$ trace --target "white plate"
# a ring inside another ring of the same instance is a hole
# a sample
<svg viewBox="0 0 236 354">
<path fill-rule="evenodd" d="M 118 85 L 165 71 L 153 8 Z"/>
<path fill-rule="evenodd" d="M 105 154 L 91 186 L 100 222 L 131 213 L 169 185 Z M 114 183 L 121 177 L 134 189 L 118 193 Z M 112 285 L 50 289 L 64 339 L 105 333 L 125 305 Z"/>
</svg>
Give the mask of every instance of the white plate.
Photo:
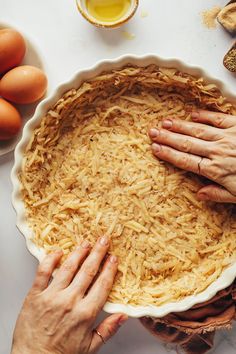
<svg viewBox="0 0 236 354">
<path fill-rule="evenodd" d="M 32 119 L 27 122 L 24 128 L 22 138 L 15 150 L 15 163 L 11 174 L 11 178 L 13 185 L 13 189 L 12 202 L 17 214 L 17 226 L 26 239 L 26 243 L 29 250 L 39 261 L 45 256 L 45 251 L 34 244 L 32 240 L 33 234 L 27 223 L 26 211 L 20 193 L 21 186 L 18 176 L 21 166 L 24 150 L 32 135 L 33 130 L 40 124 L 41 119 L 44 115 L 58 100 L 64 93 L 72 88 L 78 88 L 84 81 L 97 75 L 106 70 L 110 70 L 121 67 L 130 63 L 134 65 L 145 66 L 152 64 L 168 67 L 174 67 L 182 71 L 199 77 L 203 77 L 206 82 L 212 83 L 216 84 L 223 94 L 226 97 L 236 104 L 236 96 L 229 92 L 223 83 L 218 80 L 211 78 L 205 71 L 200 68 L 188 66 L 182 62 L 176 59 L 163 59 L 151 54 L 140 57 L 131 55 L 123 56 L 113 60 L 106 60 L 102 61 L 90 68 L 80 71 L 74 75 L 70 81 L 61 85 L 47 98 L 39 104 Z M 109 313 L 115 313 L 120 312 L 125 313 L 132 317 L 140 317 L 145 316 L 162 317 L 172 312 L 178 312 L 187 310 L 196 304 L 209 300 L 219 291 L 230 285 L 234 280 L 236 276 L 236 263 L 224 271 L 221 276 L 204 291 L 196 295 L 187 297 L 182 300 L 158 306 L 137 306 L 109 303 L 105 304 L 104 310 Z"/>
<path fill-rule="evenodd" d="M 21 114 L 23 121 L 22 128 L 18 135 L 14 138 L 6 141 L 0 141 L 0 156 L 1 156 L 13 150 L 21 138 L 24 124 L 32 117 L 35 111 L 38 102 L 26 105 L 13 104 Z M 23 60 L 19 65 L 30 65 L 35 66 L 43 70 L 43 65 L 39 51 L 29 38 L 29 37 L 20 30 L 8 24 L 0 22 L 0 30 L 6 28 L 13 28 L 21 33 L 25 40 L 26 44 L 26 52 L 25 56 Z"/>
</svg>

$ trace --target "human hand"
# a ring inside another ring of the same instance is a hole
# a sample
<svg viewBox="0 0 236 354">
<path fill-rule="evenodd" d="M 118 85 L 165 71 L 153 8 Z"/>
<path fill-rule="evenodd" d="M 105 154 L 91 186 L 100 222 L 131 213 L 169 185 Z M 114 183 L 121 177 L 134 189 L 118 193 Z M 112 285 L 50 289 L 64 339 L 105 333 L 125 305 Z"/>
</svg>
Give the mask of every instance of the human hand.
<svg viewBox="0 0 236 354">
<path fill-rule="evenodd" d="M 62 256 L 62 251 L 47 255 L 38 268 L 37 274 L 33 285 L 26 298 L 20 314 L 17 320 L 13 338 L 12 354 L 91 354 L 97 352 L 104 342 L 112 337 L 121 325 L 127 320 L 127 316 L 123 314 L 115 314 L 108 317 L 97 326 L 98 334 L 94 329 L 94 323 L 106 300 L 111 289 L 117 269 L 118 262 L 116 256 L 109 256 L 104 265 L 100 274 L 93 284 L 94 279 L 109 248 L 109 241 L 105 237 L 98 240 L 90 254 L 90 245 L 86 240 L 69 256 L 56 273 L 50 283 L 51 276 Z"/>
<path fill-rule="evenodd" d="M 229 115 L 217 112 L 212 112 L 200 110 L 192 113 L 192 122 L 174 119 L 165 119 L 162 123 L 162 129 L 150 128 L 149 135 L 153 142 L 152 149 L 155 156 L 174 165 L 179 168 L 199 174 L 217 183 L 208 185 L 202 188 L 198 191 L 197 196 L 200 200 L 209 200 L 219 202 L 225 202 L 236 203 L 236 116 Z"/>
</svg>

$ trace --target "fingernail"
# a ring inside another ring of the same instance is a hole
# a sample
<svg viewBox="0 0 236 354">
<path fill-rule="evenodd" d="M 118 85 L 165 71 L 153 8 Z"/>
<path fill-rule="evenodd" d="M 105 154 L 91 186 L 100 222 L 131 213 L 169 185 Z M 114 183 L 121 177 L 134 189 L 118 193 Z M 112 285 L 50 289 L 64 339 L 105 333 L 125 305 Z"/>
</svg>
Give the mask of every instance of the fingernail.
<svg viewBox="0 0 236 354">
<path fill-rule="evenodd" d="M 199 117 L 199 112 L 194 111 L 194 112 L 191 113 L 191 116 L 193 120 L 197 120 Z"/>
<path fill-rule="evenodd" d="M 116 256 L 113 255 L 112 254 L 109 258 L 110 263 L 114 264 L 117 263 L 118 260 Z"/>
<path fill-rule="evenodd" d="M 81 245 L 81 247 L 85 249 L 90 247 L 90 243 L 86 240 L 84 240 Z"/>
<path fill-rule="evenodd" d="M 157 129 L 153 128 L 151 128 L 149 132 L 150 137 L 153 138 L 157 137 L 159 135 L 159 131 Z"/>
<path fill-rule="evenodd" d="M 200 199 L 205 201 L 209 199 L 207 194 L 203 193 L 199 193 L 198 196 Z"/>
<path fill-rule="evenodd" d="M 170 129 L 172 127 L 173 123 L 172 121 L 168 119 L 169 120 L 165 120 L 162 122 L 162 126 L 167 129 Z"/>
<path fill-rule="evenodd" d="M 123 325 L 128 319 L 128 316 L 126 315 L 124 315 L 120 317 L 118 322 L 119 326 Z"/>
<path fill-rule="evenodd" d="M 153 144 L 152 145 L 152 149 L 154 153 L 159 153 L 161 149 L 161 146 L 155 143 Z"/>
<path fill-rule="evenodd" d="M 102 237 L 102 239 L 101 237 L 99 241 L 102 246 L 107 246 L 109 242 L 107 237 L 105 236 Z"/>
</svg>

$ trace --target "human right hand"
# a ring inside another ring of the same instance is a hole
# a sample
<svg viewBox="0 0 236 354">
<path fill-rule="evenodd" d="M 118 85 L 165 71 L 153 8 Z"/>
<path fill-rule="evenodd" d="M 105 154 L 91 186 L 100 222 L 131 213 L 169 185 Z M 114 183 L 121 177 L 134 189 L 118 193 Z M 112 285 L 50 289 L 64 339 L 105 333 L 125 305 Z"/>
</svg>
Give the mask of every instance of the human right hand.
<svg viewBox="0 0 236 354">
<path fill-rule="evenodd" d="M 108 317 L 95 328 L 95 321 L 109 295 L 117 270 L 118 262 L 116 257 L 111 255 L 107 259 L 100 274 L 94 282 L 96 276 L 109 248 L 109 240 L 104 237 L 99 239 L 92 251 L 87 241 L 86 241 L 73 252 L 61 266 L 51 281 L 51 277 L 62 255 L 61 251 L 47 255 L 40 265 L 32 288 L 27 296 L 16 324 L 13 339 L 12 354 L 95 354 L 105 342 L 113 336 L 121 325 L 127 320 L 127 316 L 123 314 L 115 314 Z"/>
<path fill-rule="evenodd" d="M 154 127 L 148 132 L 152 141 L 152 149 L 155 156 L 174 165 L 179 168 L 199 174 L 217 183 L 205 186 L 198 191 L 197 196 L 200 200 L 209 200 L 219 202 L 223 202 L 236 203 L 236 116 L 220 113 L 201 110 L 192 113 L 192 122 L 170 118 L 163 120 L 162 125 L 162 129 L 157 129 Z"/>
</svg>

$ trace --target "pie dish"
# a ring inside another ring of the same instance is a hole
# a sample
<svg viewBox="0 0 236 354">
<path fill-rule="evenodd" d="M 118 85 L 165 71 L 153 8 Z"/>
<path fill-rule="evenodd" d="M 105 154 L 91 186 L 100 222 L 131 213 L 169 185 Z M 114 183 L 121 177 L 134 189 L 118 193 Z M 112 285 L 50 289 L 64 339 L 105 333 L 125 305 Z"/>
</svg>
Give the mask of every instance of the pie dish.
<svg viewBox="0 0 236 354">
<path fill-rule="evenodd" d="M 33 201 L 33 208 L 37 208 L 40 205 L 48 203 L 48 196 L 45 200 L 43 193 L 44 189 L 43 183 L 39 188 L 34 189 L 34 187 L 27 188 L 27 184 L 25 181 L 25 175 L 27 180 L 27 175 L 22 174 L 22 166 L 26 166 L 28 173 L 35 169 L 34 160 L 37 154 L 35 149 L 28 159 L 23 156 L 25 152 L 31 151 L 32 144 L 35 148 L 40 140 L 48 141 L 48 140 L 41 128 L 37 128 L 41 122 L 41 127 L 47 125 L 47 121 L 48 114 L 55 119 L 54 123 L 58 125 L 60 120 L 59 116 L 63 116 L 60 111 L 55 110 L 59 107 L 63 112 L 63 107 L 68 105 L 75 108 L 69 110 L 63 125 L 63 127 L 59 130 L 66 134 L 70 134 L 70 129 L 69 127 L 71 122 L 76 123 L 73 119 L 73 112 L 83 106 L 83 94 L 87 91 L 91 97 L 91 101 L 96 101 L 96 97 L 92 97 L 92 92 L 89 85 L 99 85 L 106 75 L 107 75 L 111 81 L 113 75 L 114 80 L 113 84 L 108 89 L 110 90 L 120 84 L 125 75 L 128 75 L 130 83 L 135 76 L 135 81 L 139 80 L 144 83 L 144 77 L 145 75 L 147 88 L 148 87 L 153 84 L 151 79 L 156 78 L 157 73 L 158 71 L 158 79 L 155 83 L 158 87 L 158 80 L 160 81 L 160 77 L 164 78 L 161 83 L 162 87 L 169 76 L 175 77 L 184 92 L 184 85 L 189 82 L 188 75 L 193 75 L 204 79 L 207 83 L 203 85 L 202 92 L 209 90 L 211 91 L 209 97 L 214 96 L 215 85 L 220 89 L 225 97 L 232 102 L 235 102 L 235 98 L 230 93 L 226 91 L 223 84 L 215 80 L 209 78 L 206 73 L 196 68 L 187 67 L 182 63 L 176 60 L 165 60 L 149 55 L 151 56 L 139 57 L 141 58 L 129 56 L 120 58 L 114 61 L 108 61 L 100 63 L 94 68 L 79 73 L 68 83 L 59 87 L 52 97 L 43 101 L 38 107 L 33 118 L 26 126 L 24 130 L 22 139 L 17 148 L 15 154 L 15 165 L 12 172 L 12 179 L 14 187 L 13 198 L 13 204 L 17 212 L 17 225 L 26 238 L 27 245 L 31 253 L 35 255 L 39 260 L 45 255 L 45 243 L 41 238 L 48 240 L 48 234 L 51 230 L 51 226 L 47 225 L 45 229 L 41 229 L 38 234 L 36 228 L 32 227 L 39 223 L 39 219 L 31 217 L 36 213 L 34 212 L 30 214 L 28 209 L 26 215 L 25 204 L 22 200 L 22 191 L 23 189 L 24 201 L 26 195 L 36 196 L 36 200 Z M 116 312 L 121 311 L 126 313 L 131 316 L 138 317 L 147 315 L 151 316 L 160 317 L 166 315 L 167 313 L 186 310 L 195 304 L 210 299 L 216 292 L 229 285 L 235 278 L 236 267 L 234 262 L 228 262 L 226 267 L 216 269 L 218 275 L 214 279 L 214 276 L 209 283 L 197 292 L 191 291 L 191 296 L 187 296 L 187 293 L 179 298 L 173 296 L 163 301 L 151 301 L 147 300 L 145 304 L 145 299 L 148 299 L 148 293 L 152 293 L 152 289 L 150 287 L 148 292 L 146 288 L 146 294 L 144 287 L 140 286 L 144 294 L 143 301 L 139 302 L 140 293 L 137 293 L 137 300 L 133 302 L 133 299 L 126 300 L 126 304 L 117 302 L 121 302 L 118 295 L 113 293 L 112 303 L 111 301 L 106 304 L 104 309 L 109 312 Z M 125 225 L 127 229 L 135 231 L 137 233 L 141 232 L 146 233 L 147 237 L 144 241 L 144 243 L 151 242 L 151 234 L 149 238 L 149 235 L 151 228 L 150 224 L 147 229 L 144 225 L 140 228 L 139 218 L 138 220 L 127 220 Z M 134 91 L 135 96 L 131 99 L 125 96 L 126 90 L 122 91 L 123 96 L 120 95 L 120 99 L 128 101 L 137 102 L 137 87 Z M 68 236 L 66 240 L 67 248 L 65 247 L 65 255 L 70 246 L 74 246 L 70 242 Z M 212 208 L 211 210 L 206 209 L 208 220 L 215 212 Z M 145 273 L 149 266 L 148 262 L 150 259 L 141 260 L 143 265 L 145 262 Z M 191 195 L 190 197 L 185 195 L 180 198 L 189 198 L 190 202 L 196 204 Z M 54 242 L 50 243 L 54 236 L 50 236 L 50 242 L 45 242 L 50 246 L 54 247 Z M 115 229 L 116 226 L 114 222 L 114 228 L 109 232 L 118 234 L 118 229 Z M 98 103 L 96 112 L 98 116 L 102 109 Z M 65 240 L 59 240 L 58 244 L 64 248 Z M 95 144 L 96 136 L 90 136 L 92 143 L 88 144 Z M 67 217 L 65 213 L 60 213 L 56 216 L 62 218 Z M 170 176 L 170 181 L 175 172 L 167 172 L 167 177 Z M 33 242 L 33 230 L 34 228 L 34 241 L 37 239 L 37 235 L 40 234 L 40 238 L 37 242 Z M 91 108 L 86 107 L 86 116 L 89 122 L 88 114 Z M 174 94 L 169 86 L 166 92 L 169 92 L 173 96 Z M 54 190 L 49 196 L 52 200 L 55 196 Z M 31 228 L 28 226 L 27 215 L 29 216 L 28 220 L 31 220 Z M 38 199 L 37 190 L 42 195 L 42 199 Z M 61 142 L 57 145 L 63 144 L 63 136 L 62 135 L 59 140 Z M 50 122 L 49 126 L 51 133 L 54 128 Z M 54 156 L 55 149 L 50 152 L 52 152 L 53 162 L 56 155 Z M 80 203 L 79 208 L 83 209 L 86 205 Z M 84 132 L 79 131 L 78 137 L 83 136 Z M 34 183 L 37 183 L 37 173 L 34 177 Z M 71 205 L 71 199 L 70 202 L 69 209 L 71 210 L 75 207 Z M 179 102 L 180 108 L 179 114 L 183 114 L 181 106 Z M 132 248 L 128 251 L 132 254 L 134 247 L 132 244 Z M 168 293 L 167 289 L 162 283 L 162 288 Z M 78 110 L 77 115 L 79 118 L 82 113 Z M 156 262 L 160 265 L 163 259 L 160 259 Z M 159 92 L 159 96 L 163 98 L 164 94 Z M 141 92 L 143 98 L 147 99 L 143 92 Z M 92 128 L 88 124 L 86 128 L 87 130 Z M 124 289 L 125 298 L 129 298 Z M 211 278 L 212 272 L 210 269 L 209 278 Z M 176 96 L 181 95 L 181 90 L 180 93 L 175 93 Z M 53 182 L 50 176 L 50 186 Z M 154 98 L 152 95 L 149 105 Z M 218 103 L 222 101 L 221 98 L 218 98 Z M 31 201 L 26 203 L 28 208 Z M 196 80 L 195 84 L 197 85 L 200 81 Z M 73 137 L 72 135 L 71 145 L 73 145 Z M 187 74 L 180 75 L 180 72 L 183 72 Z M 140 247 L 137 251 L 140 256 Z M 92 195 L 91 190 L 89 196 L 90 199 Z M 65 202 L 63 205 L 63 210 L 65 210 Z M 120 285 L 120 290 L 122 293 L 122 285 Z M 204 102 L 204 94 L 201 98 Z M 222 213 L 222 209 L 216 218 Z M 171 81 L 172 85 L 176 82 L 175 81 Z M 78 91 L 76 91 L 76 88 L 81 87 Z M 82 234 L 86 236 L 83 229 Z M 234 247 L 232 245 L 232 252 L 234 251 Z M 48 248 L 47 250 L 53 250 L 53 248 Z M 113 109 L 114 105 L 108 108 Z M 99 130 L 102 127 L 97 125 Z M 82 165 L 81 159 L 79 168 Z M 125 181 L 118 181 L 122 184 Z M 122 230 L 119 236 L 122 237 Z M 161 68 L 163 69 L 155 69 L 155 67 Z M 39 150 L 43 147 L 39 145 Z M 161 224 L 157 227 L 161 229 Z M 101 233 L 105 230 L 101 228 Z M 185 283 L 185 288 L 187 288 L 187 283 Z M 174 235 L 172 238 L 179 237 Z M 128 110 L 129 106 L 124 108 Z M 78 203 L 79 197 L 78 197 L 76 202 Z M 91 215 L 91 206 L 89 212 Z M 81 85 L 84 80 L 85 84 Z M 67 195 L 69 194 L 70 185 Z M 157 213 L 155 218 L 158 219 Z M 139 68 L 143 66 L 143 70 Z M 83 141 L 85 146 L 87 143 Z M 139 145 L 136 141 L 135 145 Z M 66 164 L 64 168 L 68 168 Z M 66 208 L 68 208 L 68 200 L 67 204 Z M 170 223 L 174 224 L 174 220 Z M 231 260 L 235 260 L 233 256 Z M 136 276 L 140 276 L 138 272 Z M 120 279 L 120 283 L 122 283 L 122 279 Z M 127 287 L 126 282 L 124 288 Z M 172 108 L 171 103 L 169 108 Z M 113 251 L 116 251 L 115 246 Z M 143 115 L 146 114 L 144 110 Z M 119 126 L 120 122 L 116 124 Z M 196 228 L 200 226 L 197 224 Z M 217 236 L 213 234 L 214 238 Z M 173 301 L 173 299 L 177 300 L 179 301 Z M 180 97 L 177 98 L 181 101 Z M 167 112 L 170 113 L 171 109 Z M 52 139 L 53 141 L 58 138 Z M 53 166 L 54 162 L 50 165 Z M 81 186 L 83 185 L 80 180 Z M 157 104 L 155 101 L 155 107 Z M 162 241 L 164 236 L 162 235 Z M 96 146 L 96 151 L 98 150 Z M 44 169 L 46 169 L 45 164 Z M 55 210 L 55 205 L 53 207 Z M 125 237 L 127 238 L 127 233 Z M 79 218 L 77 217 L 78 222 Z"/>
</svg>

